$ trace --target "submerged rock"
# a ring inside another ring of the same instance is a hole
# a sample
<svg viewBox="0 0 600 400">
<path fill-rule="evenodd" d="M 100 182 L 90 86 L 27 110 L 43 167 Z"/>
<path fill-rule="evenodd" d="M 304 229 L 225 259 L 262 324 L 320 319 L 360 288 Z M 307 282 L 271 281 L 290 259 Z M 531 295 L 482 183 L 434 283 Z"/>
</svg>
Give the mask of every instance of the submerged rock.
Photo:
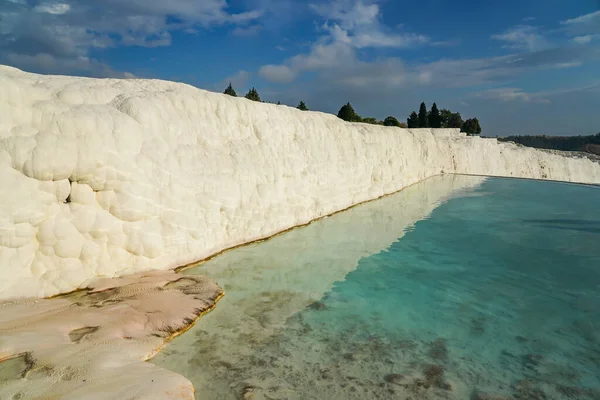
<svg viewBox="0 0 600 400">
<path fill-rule="evenodd" d="M 440 338 L 429 344 L 430 346 L 428 353 L 429 357 L 435 360 L 443 361 L 447 360 L 448 356 L 448 350 L 446 344 L 446 339 Z"/>
</svg>

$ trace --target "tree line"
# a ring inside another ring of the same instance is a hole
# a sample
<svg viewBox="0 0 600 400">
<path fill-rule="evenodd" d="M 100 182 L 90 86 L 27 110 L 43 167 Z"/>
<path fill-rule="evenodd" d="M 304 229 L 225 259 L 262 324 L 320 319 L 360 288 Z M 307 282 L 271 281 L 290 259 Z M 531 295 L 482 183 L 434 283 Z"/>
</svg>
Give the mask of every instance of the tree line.
<svg viewBox="0 0 600 400">
<path fill-rule="evenodd" d="M 588 152 L 600 155 L 600 132 L 599 134 L 586 136 L 548 136 L 544 135 L 532 136 L 510 136 L 497 139 L 500 141 L 517 143 L 529 147 L 566 151 L 581 151 Z"/>
<path fill-rule="evenodd" d="M 443 109 L 439 110 L 435 101 L 429 111 L 426 105 L 423 101 L 419 107 L 419 112 L 413 111 L 407 119 L 407 124 L 409 128 L 460 128 L 462 133 L 464 132 L 470 135 L 479 135 L 482 130 L 478 118 L 471 118 L 463 121 L 461 114 L 457 112 L 453 112 L 447 109 Z"/>
<path fill-rule="evenodd" d="M 349 101 L 341 107 L 337 115 L 341 119 L 350 122 L 359 122 L 371 124 L 404 128 L 458 128 L 470 135 L 477 135 L 481 133 L 481 128 L 478 118 L 473 118 L 463 121 L 460 113 L 454 113 L 447 109 L 439 110 L 435 101 L 429 111 L 426 105 L 423 101 L 420 106 L 418 115 L 414 110 L 409 116 L 406 123 L 400 121 L 393 116 L 388 116 L 382 121 L 372 117 L 362 117 L 356 113 Z M 258 92 L 253 86 L 244 97 L 249 100 L 262 102 Z M 228 86 L 223 93 L 237 98 L 237 94 L 230 82 Z M 300 101 L 299 105 L 295 108 L 305 111 L 309 110 L 304 101 Z"/>
<path fill-rule="evenodd" d="M 259 102 L 263 102 L 257 90 L 253 86 L 244 97 L 250 100 Z M 229 95 L 233 97 L 237 97 L 237 94 L 233 87 L 231 83 L 229 83 L 228 87 L 224 90 L 223 94 Z M 296 107 L 300 110 L 305 111 L 309 110 L 304 101 L 300 101 L 299 105 Z M 282 103 L 278 102 L 276 103 L 279 105 Z"/>
</svg>

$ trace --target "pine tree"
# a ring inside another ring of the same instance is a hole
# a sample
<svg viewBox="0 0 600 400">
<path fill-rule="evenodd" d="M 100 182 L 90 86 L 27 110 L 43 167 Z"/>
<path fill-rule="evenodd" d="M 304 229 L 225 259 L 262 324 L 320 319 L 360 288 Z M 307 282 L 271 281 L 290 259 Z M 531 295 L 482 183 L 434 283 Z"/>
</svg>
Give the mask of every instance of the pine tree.
<svg viewBox="0 0 600 400">
<path fill-rule="evenodd" d="M 356 113 L 350 103 L 348 101 L 348 103 L 341 107 L 338 113 L 338 117 L 346 121 L 353 122 L 359 122 L 361 121 L 361 117 L 357 114 Z"/>
<path fill-rule="evenodd" d="M 435 102 L 434 102 L 432 106 L 431 111 L 429 114 L 429 126 L 432 128 L 441 128 L 441 118 L 440 113 Z"/>
<path fill-rule="evenodd" d="M 424 102 L 422 102 L 420 106 L 418 117 L 419 123 L 419 128 L 427 128 L 428 126 L 428 111 L 426 106 Z"/>
<path fill-rule="evenodd" d="M 307 111 L 309 110 L 305 103 L 303 102 L 305 101 L 300 101 L 299 105 L 297 107 L 298 109 L 303 111 Z"/>
<path fill-rule="evenodd" d="M 399 121 L 394 117 L 393 116 L 389 116 L 384 120 L 383 125 L 386 126 L 391 126 L 400 127 L 401 125 Z"/>
<path fill-rule="evenodd" d="M 278 100 L 277 105 L 281 105 L 281 102 L 279 101 Z"/>
<path fill-rule="evenodd" d="M 253 88 L 249 90 L 249 91 L 245 96 L 245 98 L 254 101 L 261 102 L 261 99 L 257 90 L 253 87 Z"/>
<path fill-rule="evenodd" d="M 225 89 L 224 94 L 229 95 L 235 97 L 237 97 L 236 91 L 233 88 L 231 83 L 229 83 L 229 86 Z"/>
<path fill-rule="evenodd" d="M 410 128 L 418 128 L 419 126 L 419 119 L 417 114 L 414 110 L 407 119 L 407 127 Z"/>
<path fill-rule="evenodd" d="M 478 135 L 482 132 L 481 127 L 477 118 L 473 118 L 471 119 L 467 119 L 464 123 L 462 127 L 461 132 L 465 132 L 469 135 Z"/>
</svg>

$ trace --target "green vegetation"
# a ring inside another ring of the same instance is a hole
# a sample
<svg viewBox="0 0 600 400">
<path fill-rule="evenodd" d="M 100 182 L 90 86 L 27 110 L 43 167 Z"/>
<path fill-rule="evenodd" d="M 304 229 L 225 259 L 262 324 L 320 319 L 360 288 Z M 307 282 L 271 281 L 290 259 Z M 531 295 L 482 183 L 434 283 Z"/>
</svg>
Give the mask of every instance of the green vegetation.
<svg viewBox="0 0 600 400">
<path fill-rule="evenodd" d="M 479 135 L 481 132 L 481 127 L 477 118 L 473 118 L 465 121 L 461 129 L 461 132 L 465 132 L 469 135 Z"/>
<path fill-rule="evenodd" d="M 351 104 L 349 102 L 341 107 L 338 113 L 339 118 L 349 122 L 359 122 L 376 125 L 393 126 L 402 128 L 406 128 L 407 125 L 398 121 L 395 117 L 389 116 L 383 121 L 378 120 L 372 117 L 367 117 L 363 118 L 357 114 Z"/>
<path fill-rule="evenodd" d="M 434 102 L 432 106 L 431 110 L 428 116 L 428 119 L 429 127 L 434 128 L 441 128 L 441 116 L 439 111 L 435 102 Z"/>
<path fill-rule="evenodd" d="M 408 128 L 419 128 L 419 119 L 417 114 L 414 110 L 407 119 L 407 124 Z"/>
<path fill-rule="evenodd" d="M 481 127 L 477 118 L 470 119 L 464 122 L 460 114 L 461 113 L 454 113 L 447 109 L 438 110 L 437 104 L 433 103 L 431 111 L 428 111 L 425 103 L 424 102 L 420 104 L 419 114 L 413 111 L 407 119 L 407 124 L 408 128 L 425 128 L 429 127 L 434 128 L 460 128 L 462 132 L 466 132 L 470 135 L 477 135 L 481 133 Z"/>
<path fill-rule="evenodd" d="M 462 128 L 464 122 L 460 114 L 461 113 L 454 113 L 447 109 L 442 109 L 440 113 L 441 128 Z"/>
<path fill-rule="evenodd" d="M 357 114 L 350 103 L 348 101 L 348 103 L 341 107 L 339 111 L 337 116 L 341 119 L 345 121 L 352 122 L 362 122 L 362 118 Z"/>
<path fill-rule="evenodd" d="M 582 151 L 600 155 L 600 133 L 595 135 L 583 136 L 547 136 L 543 135 L 537 136 L 510 136 L 502 138 L 498 138 L 499 141 L 514 142 L 529 147 L 566 151 Z"/>
<path fill-rule="evenodd" d="M 249 90 L 249 91 L 245 96 L 245 98 L 254 101 L 261 102 L 261 99 L 257 90 L 253 87 L 253 88 Z"/>
<path fill-rule="evenodd" d="M 393 116 L 389 116 L 383 121 L 383 125 L 386 126 L 390 126 L 401 127 L 401 123 L 394 117 Z"/>
<path fill-rule="evenodd" d="M 359 122 L 390 127 L 411 128 L 461 128 L 462 131 L 472 135 L 481 133 L 481 127 L 477 118 L 470 119 L 463 123 L 460 113 L 454 113 L 447 109 L 443 109 L 439 110 L 436 103 L 433 103 L 431 110 L 429 111 L 425 103 L 421 103 L 418 115 L 414 110 L 409 116 L 406 123 L 399 121 L 395 116 L 388 116 L 382 121 L 372 117 L 367 117 L 363 118 L 356 113 L 349 101 L 340 108 L 337 116 L 341 119 L 350 122 Z M 259 102 L 262 101 L 257 90 L 253 87 L 244 97 L 247 99 Z M 230 83 L 223 93 L 235 97 L 238 95 Z M 309 109 L 304 101 L 301 101 L 296 108 L 303 111 L 308 111 Z M 277 105 L 281 104 L 278 100 Z"/>
<path fill-rule="evenodd" d="M 229 83 L 229 86 L 225 89 L 224 94 L 229 95 L 235 97 L 237 97 L 237 93 L 236 92 L 233 88 L 231 83 Z"/>
<path fill-rule="evenodd" d="M 422 102 L 420 106 L 419 112 L 418 115 L 419 127 L 421 128 L 425 128 L 429 127 L 429 123 L 428 112 L 427 108 L 424 102 Z"/>
</svg>

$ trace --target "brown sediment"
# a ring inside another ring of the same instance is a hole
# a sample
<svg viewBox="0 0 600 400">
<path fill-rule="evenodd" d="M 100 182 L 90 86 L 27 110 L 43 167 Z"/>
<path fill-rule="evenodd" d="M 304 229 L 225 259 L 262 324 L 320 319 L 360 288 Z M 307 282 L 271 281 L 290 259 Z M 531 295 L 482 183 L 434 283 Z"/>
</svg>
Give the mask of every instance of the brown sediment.
<svg viewBox="0 0 600 400">
<path fill-rule="evenodd" d="M 144 361 L 149 361 L 155 356 L 170 342 L 190 329 L 205 315 L 215 309 L 217 304 L 225 294 L 223 290 L 213 301 L 212 305 L 203 311 L 202 311 L 189 323 L 182 328 L 172 333 L 164 339 L 164 342 L 157 348 L 155 350 L 152 355 Z"/>
</svg>

